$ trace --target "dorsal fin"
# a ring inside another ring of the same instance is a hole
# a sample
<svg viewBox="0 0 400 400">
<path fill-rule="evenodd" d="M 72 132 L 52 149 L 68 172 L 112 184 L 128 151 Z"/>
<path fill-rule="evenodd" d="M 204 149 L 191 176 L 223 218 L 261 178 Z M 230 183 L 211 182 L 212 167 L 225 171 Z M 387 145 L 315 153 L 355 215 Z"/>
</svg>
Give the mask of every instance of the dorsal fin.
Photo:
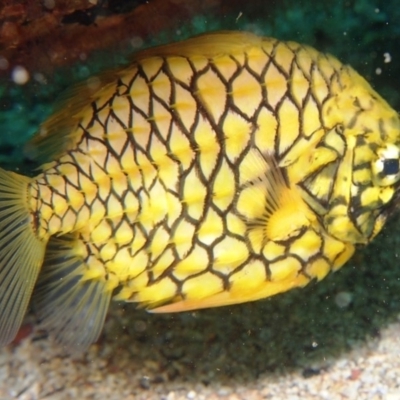
<svg viewBox="0 0 400 400">
<path fill-rule="evenodd" d="M 260 46 L 265 39 L 249 32 L 233 31 L 216 31 L 198 35 L 185 40 L 151 48 L 145 49 L 137 53 L 133 56 L 132 61 L 139 61 L 146 58 L 155 57 L 181 56 L 190 57 L 198 56 L 213 57 L 224 54 L 242 52 L 251 47 L 256 46 Z"/>
<path fill-rule="evenodd" d="M 74 85 L 61 94 L 55 102 L 54 111 L 40 127 L 37 133 L 27 144 L 24 150 L 27 157 L 33 160 L 44 162 L 50 162 L 62 154 L 75 146 L 80 137 L 77 133 L 76 128 L 79 122 L 85 114 L 90 111 L 91 103 L 99 97 L 104 89 L 112 82 L 116 81 L 117 77 L 117 72 L 121 69 L 115 69 L 87 79 Z"/>
</svg>

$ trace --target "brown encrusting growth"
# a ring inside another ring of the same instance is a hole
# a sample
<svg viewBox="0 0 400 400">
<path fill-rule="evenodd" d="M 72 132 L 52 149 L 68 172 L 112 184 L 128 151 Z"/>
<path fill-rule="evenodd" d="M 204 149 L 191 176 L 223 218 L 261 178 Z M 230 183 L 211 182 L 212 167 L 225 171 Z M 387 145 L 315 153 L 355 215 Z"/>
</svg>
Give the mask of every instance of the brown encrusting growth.
<svg viewBox="0 0 400 400">
<path fill-rule="evenodd" d="M 191 18 L 200 14 L 220 15 L 222 19 L 229 13 L 238 13 L 243 11 L 243 2 L 238 0 L 123 0 L 45 0 L 41 1 L 21 0 L 5 0 L 0 3 L 0 52 L 2 59 L 0 63 L 0 75 L 9 74 L 15 66 L 22 65 L 30 71 L 49 71 L 56 67 L 71 63 L 87 55 L 94 50 L 112 48 L 123 48 L 129 40 L 149 38 L 164 30 L 170 30 L 190 23 Z M 254 13 L 254 5 L 245 9 Z"/>
</svg>

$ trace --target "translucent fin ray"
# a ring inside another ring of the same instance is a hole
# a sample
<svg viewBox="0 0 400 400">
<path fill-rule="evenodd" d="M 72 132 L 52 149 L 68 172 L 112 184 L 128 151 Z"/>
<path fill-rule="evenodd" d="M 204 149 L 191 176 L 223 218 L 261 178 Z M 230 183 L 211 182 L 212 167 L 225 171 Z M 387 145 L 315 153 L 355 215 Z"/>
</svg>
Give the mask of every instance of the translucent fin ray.
<svg viewBox="0 0 400 400">
<path fill-rule="evenodd" d="M 257 150 L 253 150 L 248 156 L 251 161 L 249 164 L 247 169 L 243 168 L 243 179 L 248 182 L 246 185 L 248 190 L 254 191 L 254 197 L 260 200 L 260 207 L 263 211 L 263 218 L 266 220 L 275 212 L 279 209 L 285 196 L 290 196 L 291 191 L 282 171 L 273 155 L 264 152 L 264 154 Z M 258 171 L 258 172 L 254 177 L 254 171 Z"/>
<path fill-rule="evenodd" d="M 71 350 L 83 351 L 91 344 L 97 340 L 102 330 L 111 298 L 111 292 L 106 290 L 106 282 L 99 280 L 86 280 L 82 281 L 82 277 L 87 267 L 82 260 L 74 254 L 74 248 L 77 240 L 71 235 L 66 235 L 62 237 L 50 239 L 42 273 L 40 274 L 34 296 L 34 307 L 40 321 L 44 328 L 54 335 L 57 341 Z"/>
<path fill-rule="evenodd" d="M 249 32 L 233 31 L 218 31 L 199 35 L 185 40 L 142 50 L 132 57 L 132 61 L 138 61 L 152 57 L 162 57 L 175 56 L 192 57 L 196 56 L 209 57 L 215 57 L 219 55 L 241 53 L 255 46 L 259 47 L 262 44 L 263 38 Z"/>
<path fill-rule="evenodd" d="M 27 201 L 27 189 L 30 179 L 11 172 L 7 172 L 0 169 L 0 346 L 6 345 L 13 340 L 19 329 L 28 306 L 35 283 L 43 261 L 46 243 L 37 237 L 31 223 Z"/>
<path fill-rule="evenodd" d="M 59 96 L 54 107 L 54 111 L 50 116 L 40 127 L 38 132 L 34 136 L 26 145 L 24 149 L 25 154 L 28 158 L 45 163 L 51 162 L 69 150 L 75 147 L 81 136 L 81 131 L 77 129 L 80 122 L 87 114 L 93 112 L 91 104 L 100 96 L 103 90 L 107 90 L 107 85 L 118 80 L 117 72 L 119 69 L 107 71 L 97 76 L 98 84 L 94 85 L 90 85 L 90 78 L 78 83 L 74 85 Z"/>
</svg>

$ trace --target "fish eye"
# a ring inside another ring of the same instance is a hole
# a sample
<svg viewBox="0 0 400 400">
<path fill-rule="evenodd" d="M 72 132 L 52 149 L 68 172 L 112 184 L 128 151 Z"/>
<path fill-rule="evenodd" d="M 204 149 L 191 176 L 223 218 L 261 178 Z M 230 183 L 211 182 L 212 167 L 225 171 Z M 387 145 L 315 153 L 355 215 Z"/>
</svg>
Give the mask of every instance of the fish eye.
<svg viewBox="0 0 400 400">
<path fill-rule="evenodd" d="M 394 158 L 392 159 L 387 159 L 383 160 L 383 171 L 382 171 L 385 176 L 391 175 L 395 175 L 399 173 L 400 166 L 399 159 Z"/>
<path fill-rule="evenodd" d="M 400 151 L 399 147 L 393 144 L 388 143 L 383 147 L 378 149 L 376 153 L 377 157 L 376 161 L 372 164 L 372 168 L 374 179 L 375 184 L 379 186 L 389 186 L 394 184 L 400 180 Z"/>
</svg>

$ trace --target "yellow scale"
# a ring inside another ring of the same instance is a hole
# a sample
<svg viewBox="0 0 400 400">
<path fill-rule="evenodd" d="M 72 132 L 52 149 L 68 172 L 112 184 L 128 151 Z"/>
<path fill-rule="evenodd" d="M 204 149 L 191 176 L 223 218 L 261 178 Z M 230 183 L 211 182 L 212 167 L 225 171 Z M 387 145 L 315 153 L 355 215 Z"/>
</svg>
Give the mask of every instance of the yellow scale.
<svg viewBox="0 0 400 400">
<path fill-rule="evenodd" d="M 107 72 L 98 78 L 99 88 L 83 83 L 65 95 L 57 112 L 45 122 L 29 147 L 31 154 L 47 158 L 41 174 L 32 179 L 0 171 L 0 272 L 0 289 L 6 292 L 0 304 L 7 311 L 0 318 L 0 343 L 7 343 L 13 338 L 20 324 L 37 278 L 34 300 L 42 323 L 65 344 L 84 348 L 98 338 L 111 298 L 139 303 L 155 312 L 171 312 L 226 305 L 259 299 L 306 284 L 313 278 L 320 280 L 330 271 L 338 269 L 349 259 L 358 243 L 368 243 L 382 228 L 396 195 L 399 178 L 399 119 L 397 114 L 353 69 L 307 46 L 239 32 L 219 32 L 140 52 L 129 67 Z M 15 248 L 5 223 L 16 220 Z M 16 296 L 22 296 L 18 308 L 6 307 Z M 8 289 L 8 271 L 15 275 L 13 289 Z"/>
</svg>

